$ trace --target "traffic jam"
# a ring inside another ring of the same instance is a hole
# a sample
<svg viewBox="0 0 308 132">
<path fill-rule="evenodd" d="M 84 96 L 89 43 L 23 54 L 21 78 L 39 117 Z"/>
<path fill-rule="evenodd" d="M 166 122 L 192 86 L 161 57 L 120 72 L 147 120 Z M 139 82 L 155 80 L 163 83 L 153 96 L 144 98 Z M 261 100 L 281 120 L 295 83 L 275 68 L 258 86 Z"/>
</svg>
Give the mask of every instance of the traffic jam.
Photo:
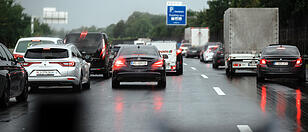
<svg viewBox="0 0 308 132">
<path fill-rule="evenodd" d="M 230 8 L 224 11 L 223 20 L 223 41 L 212 41 L 210 33 L 212 29 L 208 27 L 186 26 L 182 33 L 182 40 L 162 39 L 143 37 L 132 39 L 116 41 L 109 32 L 101 32 L 84 30 L 65 33 L 64 37 L 37 36 L 19 37 L 13 48 L 8 48 L 7 44 L 0 42 L 0 131 L 7 132 L 27 131 L 31 132 L 56 131 L 94 131 L 113 131 L 117 132 L 128 131 L 169 131 L 184 132 L 188 131 L 239 132 L 298 132 L 307 131 L 308 93 L 307 89 L 308 71 L 307 56 L 303 49 L 291 43 L 280 43 L 279 37 L 279 8 Z"/>
</svg>

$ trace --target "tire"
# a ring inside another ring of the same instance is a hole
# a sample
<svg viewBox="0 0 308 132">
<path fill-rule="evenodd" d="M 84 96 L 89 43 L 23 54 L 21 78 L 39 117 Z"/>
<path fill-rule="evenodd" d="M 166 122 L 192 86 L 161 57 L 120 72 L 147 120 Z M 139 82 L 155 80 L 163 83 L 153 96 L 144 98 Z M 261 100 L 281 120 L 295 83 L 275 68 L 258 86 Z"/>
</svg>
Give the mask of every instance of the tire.
<svg viewBox="0 0 308 132">
<path fill-rule="evenodd" d="M 300 73 L 302 74 L 299 74 L 297 78 L 298 82 L 305 82 L 306 80 L 305 73 Z"/>
<path fill-rule="evenodd" d="M 8 82 L 6 82 L 4 88 L 4 90 L 0 98 L 0 106 L 1 108 L 5 108 L 9 106 L 10 92 L 9 86 Z"/>
<path fill-rule="evenodd" d="M 176 64 L 177 68 L 176 74 L 179 75 L 183 75 L 183 66 L 183 60 L 181 60 L 179 61 L 177 61 L 177 66 Z M 182 62 L 181 64 L 180 62 L 181 62 Z"/>
<path fill-rule="evenodd" d="M 81 92 L 83 84 L 82 86 L 82 73 L 78 84 L 76 86 L 74 83 L 73 87 L 73 91 L 76 92 Z"/>
<path fill-rule="evenodd" d="M 162 88 L 162 89 L 166 88 L 166 76 L 165 75 L 161 77 L 163 78 L 159 81 L 158 82 L 157 86 L 158 88 Z"/>
<path fill-rule="evenodd" d="M 118 82 L 115 78 L 113 79 L 112 80 L 112 88 L 119 88 L 120 84 L 119 80 Z"/>
<path fill-rule="evenodd" d="M 108 69 L 107 71 L 103 73 L 103 78 L 108 79 L 110 76 L 110 71 Z"/>
<path fill-rule="evenodd" d="M 28 84 L 26 79 L 25 84 L 23 91 L 20 95 L 16 97 L 16 100 L 19 102 L 26 102 L 28 98 L 29 91 L 28 90 Z"/>
<path fill-rule="evenodd" d="M 212 66 L 214 69 L 218 69 L 218 65 L 214 62 L 216 61 L 213 61 Z"/>
<path fill-rule="evenodd" d="M 87 83 L 83 84 L 83 88 L 86 89 L 90 89 L 90 81 L 91 83 L 90 79 L 91 78 L 89 78 Z"/>
<path fill-rule="evenodd" d="M 264 74 L 263 76 L 260 72 L 257 72 L 257 82 L 264 82 L 265 80 Z"/>
</svg>

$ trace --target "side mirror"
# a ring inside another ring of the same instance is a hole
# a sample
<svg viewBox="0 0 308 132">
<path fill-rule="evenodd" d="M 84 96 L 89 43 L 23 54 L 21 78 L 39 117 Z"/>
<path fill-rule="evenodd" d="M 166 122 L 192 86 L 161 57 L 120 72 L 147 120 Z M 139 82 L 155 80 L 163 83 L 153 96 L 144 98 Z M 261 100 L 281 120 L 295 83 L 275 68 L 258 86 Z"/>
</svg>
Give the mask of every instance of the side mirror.
<svg viewBox="0 0 308 132">
<path fill-rule="evenodd" d="M 25 61 L 23 57 L 19 57 L 15 59 L 17 60 L 16 61 L 20 63 L 24 63 Z"/>
<path fill-rule="evenodd" d="M 163 57 L 164 59 L 168 59 L 168 55 L 164 54 Z"/>
</svg>

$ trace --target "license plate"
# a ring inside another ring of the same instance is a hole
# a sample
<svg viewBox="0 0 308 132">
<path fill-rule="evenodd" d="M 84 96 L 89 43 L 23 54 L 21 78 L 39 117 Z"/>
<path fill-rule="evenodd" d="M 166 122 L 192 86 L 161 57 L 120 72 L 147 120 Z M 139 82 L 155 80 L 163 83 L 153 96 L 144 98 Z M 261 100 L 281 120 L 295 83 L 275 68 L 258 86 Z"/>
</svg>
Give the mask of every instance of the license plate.
<svg viewBox="0 0 308 132">
<path fill-rule="evenodd" d="M 288 65 L 288 62 L 275 62 L 274 65 Z"/>
<path fill-rule="evenodd" d="M 249 66 L 256 66 L 258 64 L 253 63 L 249 63 Z"/>
<path fill-rule="evenodd" d="M 44 75 L 42 76 L 50 75 L 54 75 L 55 73 L 55 71 L 36 71 L 36 74 L 39 75 Z"/>
<path fill-rule="evenodd" d="M 147 61 L 133 61 L 132 60 L 131 65 L 136 66 L 143 66 L 147 65 Z"/>
</svg>

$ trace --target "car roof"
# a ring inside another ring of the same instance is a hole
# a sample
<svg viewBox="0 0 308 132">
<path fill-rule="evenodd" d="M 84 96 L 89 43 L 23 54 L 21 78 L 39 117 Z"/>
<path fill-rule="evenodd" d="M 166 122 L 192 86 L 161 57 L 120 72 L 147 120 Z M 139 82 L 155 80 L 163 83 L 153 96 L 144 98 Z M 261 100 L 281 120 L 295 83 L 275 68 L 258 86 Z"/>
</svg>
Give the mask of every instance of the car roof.
<svg viewBox="0 0 308 132">
<path fill-rule="evenodd" d="M 27 37 L 25 38 L 20 38 L 19 41 L 33 40 L 48 40 L 52 41 L 63 40 L 61 38 L 51 37 Z"/>
<path fill-rule="evenodd" d="M 31 49 L 44 48 L 59 48 L 68 49 L 73 46 L 75 45 L 71 44 L 42 44 L 44 45 L 39 44 L 37 45 L 32 45 L 27 49 Z"/>
<path fill-rule="evenodd" d="M 288 47 L 295 47 L 297 46 L 286 44 L 272 44 L 267 47 L 281 47 L 279 46 Z"/>
</svg>

